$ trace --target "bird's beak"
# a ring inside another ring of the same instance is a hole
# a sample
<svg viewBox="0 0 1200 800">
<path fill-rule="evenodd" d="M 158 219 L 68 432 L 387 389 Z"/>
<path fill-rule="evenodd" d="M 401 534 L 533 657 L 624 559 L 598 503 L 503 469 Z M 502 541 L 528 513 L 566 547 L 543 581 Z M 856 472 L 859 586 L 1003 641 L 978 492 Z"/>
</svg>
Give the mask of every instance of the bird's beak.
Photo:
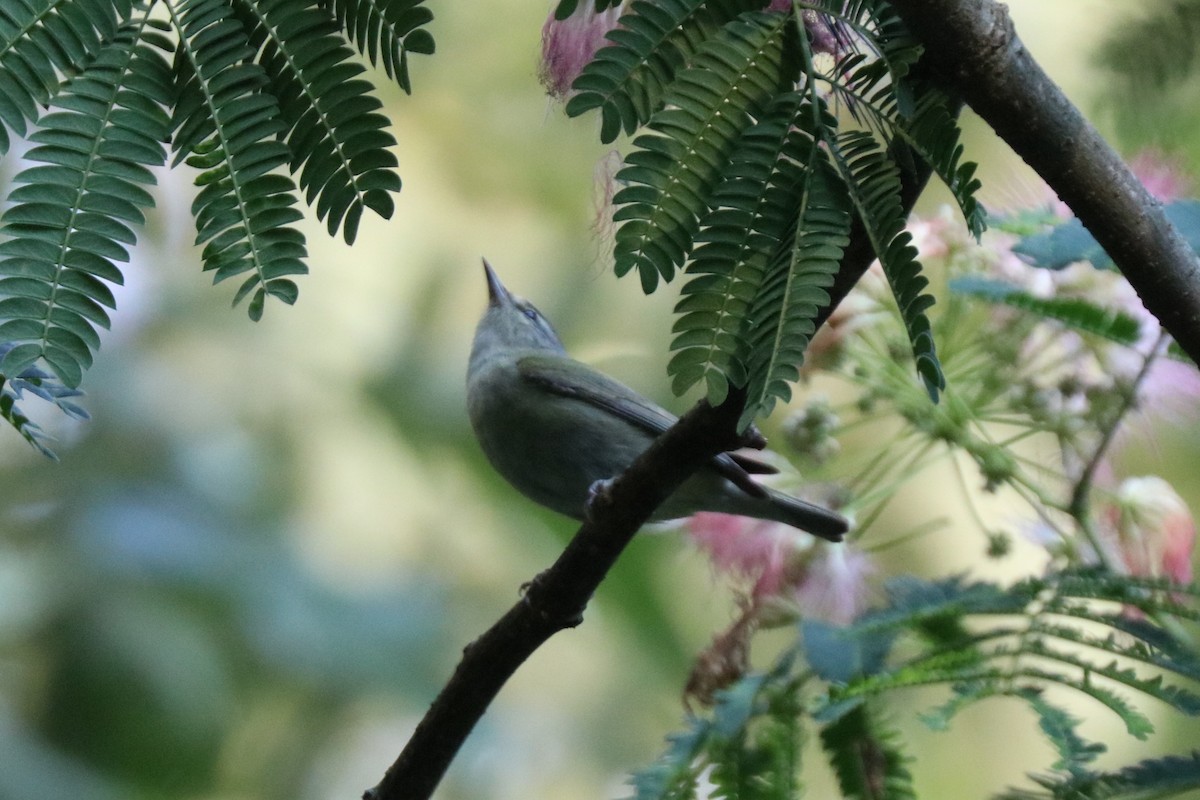
<svg viewBox="0 0 1200 800">
<path fill-rule="evenodd" d="M 483 265 L 485 272 L 488 285 L 489 297 L 489 306 L 497 306 L 511 302 L 511 295 L 501 282 L 487 260 L 483 258 Z"/>
</svg>

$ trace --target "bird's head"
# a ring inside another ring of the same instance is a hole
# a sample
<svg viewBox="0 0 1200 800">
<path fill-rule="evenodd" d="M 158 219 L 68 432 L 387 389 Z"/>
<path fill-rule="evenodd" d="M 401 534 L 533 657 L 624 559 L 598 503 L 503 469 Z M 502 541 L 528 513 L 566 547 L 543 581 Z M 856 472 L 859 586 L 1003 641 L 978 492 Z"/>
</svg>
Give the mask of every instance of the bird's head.
<svg viewBox="0 0 1200 800">
<path fill-rule="evenodd" d="M 563 353 L 565 349 L 555 330 L 535 306 L 524 299 L 514 295 L 504 286 L 488 262 L 484 259 L 483 264 L 487 280 L 489 295 L 488 307 L 476 330 L 475 345 L 477 349 L 483 346 L 524 350 L 542 350 Z"/>
</svg>

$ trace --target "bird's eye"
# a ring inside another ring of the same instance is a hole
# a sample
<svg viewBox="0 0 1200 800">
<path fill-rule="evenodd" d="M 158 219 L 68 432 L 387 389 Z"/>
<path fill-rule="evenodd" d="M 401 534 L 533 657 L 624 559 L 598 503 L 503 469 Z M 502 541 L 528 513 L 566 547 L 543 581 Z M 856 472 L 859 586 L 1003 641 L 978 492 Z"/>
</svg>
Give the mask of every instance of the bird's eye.
<svg viewBox="0 0 1200 800">
<path fill-rule="evenodd" d="M 539 321 L 539 314 L 534 308 L 530 307 L 525 307 L 521 309 L 525 316 L 535 323 Z"/>
</svg>

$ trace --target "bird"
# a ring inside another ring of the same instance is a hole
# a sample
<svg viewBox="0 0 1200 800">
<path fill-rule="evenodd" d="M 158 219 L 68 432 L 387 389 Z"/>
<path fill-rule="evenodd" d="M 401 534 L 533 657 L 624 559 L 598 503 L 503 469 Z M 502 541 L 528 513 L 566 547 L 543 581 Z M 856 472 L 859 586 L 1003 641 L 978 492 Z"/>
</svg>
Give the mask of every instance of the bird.
<svg viewBox="0 0 1200 800">
<path fill-rule="evenodd" d="M 497 472 L 519 492 L 539 504 L 576 520 L 585 518 L 592 493 L 625 470 L 661 434 L 675 423 L 678 418 L 617 380 L 569 356 L 555 329 L 533 304 L 509 292 L 485 258 L 483 265 L 488 288 L 488 305 L 476 328 L 467 369 L 467 405 L 471 425 L 484 454 Z M 774 467 L 739 453 L 722 453 L 701 468 L 665 500 L 649 521 L 664 521 L 686 517 L 698 512 L 717 512 L 783 523 L 831 541 L 841 541 L 849 522 L 839 514 L 755 482 L 750 474 L 777 472 Z"/>
</svg>

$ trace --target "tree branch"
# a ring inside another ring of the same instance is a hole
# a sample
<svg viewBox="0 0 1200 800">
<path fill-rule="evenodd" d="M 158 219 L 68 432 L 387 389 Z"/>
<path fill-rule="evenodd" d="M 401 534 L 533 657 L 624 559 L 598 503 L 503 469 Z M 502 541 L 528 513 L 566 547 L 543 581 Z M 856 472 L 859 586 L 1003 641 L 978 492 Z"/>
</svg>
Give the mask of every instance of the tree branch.
<svg viewBox="0 0 1200 800">
<path fill-rule="evenodd" d="M 744 394 L 733 393 L 720 408 L 701 402 L 658 439 L 590 505 L 590 515 L 554 564 L 530 582 L 522 599 L 480 637 L 465 648 L 460 663 L 379 785 L 364 794 L 364 800 L 423 800 L 431 795 L 464 740 L 506 681 L 527 658 L 555 632 L 580 624 L 587 603 L 622 551 L 655 510 L 685 479 L 717 454 L 752 443 L 736 434 L 736 425 L 745 401 Z"/>
<path fill-rule="evenodd" d="M 961 96 L 1049 185 L 1074 212 L 1118 266 L 1146 306 L 1193 360 L 1200 362 L 1200 260 L 1116 152 L 1100 136 L 1035 61 L 1019 39 L 1005 7 L 991 0 L 890 0 L 911 31 L 927 47 L 923 61 L 936 71 L 938 80 Z"/>
<path fill-rule="evenodd" d="M 530 655 L 556 632 L 580 624 L 586 605 L 621 553 L 653 512 L 682 482 L 716 454 L 747 445 L 762 447 L 764 442 L 741 440 L 734 432 L 745 403 L 745 392 L 731 392 L 726 402 L 716 409 L 703 402 L 686 414 L 629 467 L 592 506 L 591 514 L 553 565 L 532 580 L 523 598 L 483 635 L 466 647 L 453 676 L 432 704 L 402 752 L 377 786 L 364 793 L 364 800 L 424 800 L 432 794 L 462 744 L 500 689 Z M 829 290 L 831 303 L 820 311 L 815 322 L 818 329 L 856 284 L 876 257 L 861 220 L 856 219 L 835 283 Z M 911 151 L 893 155 L 899 163 L 916 164 L 916 170 L 902 175 L 901 200 L 906 214 L 910 213 L 933 171 Z M 904 143 L 896 140 L 891 147 L 908 149 Z"/>
</svg>

